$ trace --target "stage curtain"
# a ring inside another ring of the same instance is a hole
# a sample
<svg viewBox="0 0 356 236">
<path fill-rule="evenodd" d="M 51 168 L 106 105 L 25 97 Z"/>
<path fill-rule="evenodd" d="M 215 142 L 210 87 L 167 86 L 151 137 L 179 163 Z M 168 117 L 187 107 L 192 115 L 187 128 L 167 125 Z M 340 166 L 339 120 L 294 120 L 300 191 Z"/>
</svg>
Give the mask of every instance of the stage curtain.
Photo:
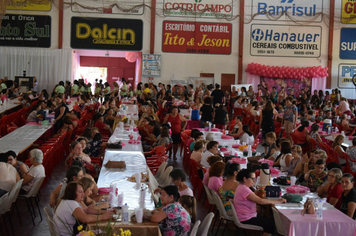
<svg viewBox="0 0 356 236">
<path fill-rule="evenodd" d="M 0 77 L 8 76 L 8 78 L 14 80 L 14 76 L 22 76 L 25 69 L 27 76 L 36 76 L 38 83 L 38 92 L 46 88 L 50 94 L 55 85 L 60 81 L 72 80 L 72 49 L 50 49 L 28 48 L 4 47 L 0 47 Z"/>
<path fill-rule="evenodd" d="M 312 87 L 311 85 L 312 95 L 314 90 L 319 90 L 317 91 L 321 90 L 324 91 L 326 87 L 326 77 L 322 77 L 318 78 L 312 78 Z"/>
<path fill-rule="evenodd" d="M 253 88 L 253 89 L 255 92 L 256 94 L 258 90 L 257 91 L 257 86 L 260 82 L 260 77 L 259 75 L 255 75 L 248 73 L 247 74 L 247 84 L 252 84 Z"/>
</svg>

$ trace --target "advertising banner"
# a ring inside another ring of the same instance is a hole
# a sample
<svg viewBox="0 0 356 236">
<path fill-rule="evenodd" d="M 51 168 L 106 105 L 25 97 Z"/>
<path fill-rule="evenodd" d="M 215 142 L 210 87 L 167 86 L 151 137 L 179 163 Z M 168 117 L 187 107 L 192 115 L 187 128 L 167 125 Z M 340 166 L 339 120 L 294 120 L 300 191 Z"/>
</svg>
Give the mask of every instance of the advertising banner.
<svg viewBox="0 0 356 236">
<path fill-rule="evenodd" d="M 341 15 L 341 22 L 347 24 L 355 24 L 356 22 L 356 1 L 352 0 L 342 0 Z"/>
<path fill-rule="evenodd" d="M 191 53 L 216 54 L 231 54 L 231 47 L 232 25 L 228 23 L 216 23 L 194 22 L 166 21 L 163 22 L 162 49 L 163 52 Z"/>
<path fill-rule="evenodd" d="M 340 59 L 356 59 L 356 28 L 342 28 L 340 32 Z"/>
<path fill-rule="evenodd" d="M 322 28 L 319 26 L 302 26 L 280 25 L 251 24 L 251 29 L 250 52 L 251 56 L 261 56 L 284 57 L 293 57 L 316 58 L 320 57 L 321 53 L 321 44 Z"/>
<path fill-rule="evenodd" d="M 130 19 L 95 18 L 90 18 L 72 17 L 71 22 L 71 47 L 78 49 L 94 49 L 136 51 L 140 51 L 142 48 L 143 26 L 142 20 Z"/>
<path fill-rule="evenodd" d="M 163 0 L 163 7 L 164 15 L 167 16 L 188 17 L 192 17 L 196 18 L 197 17 L 216 18 L 227 17 L 229 18 L 233 16 L 233 0 L 222 0 L 218 1 L 210 0 Z"/>
<path fill-rule="evenodd" d="M 275 20 L 286 21 L 292 21 L 290 20 L 301 22 L 313 21 L 314 22 L 321 22 L 322 20 L 323 4 L 323 0 L 286 0 L 252 0 L 251 15 L 255 15 L 254 20 L 265 20 L 270 21 L 271 19 Z"/>
<path fill-rule="evenodd" d="M 338 87 L 344 89 L 355 89 L 355 87 L 352 81 L 353 76 L 356 74 L 356 64 L 339 64 L 338 75 Z"/>
<path fill-rule="evenodd" d="M 129 0 L 131 1 L 123 0 L 99 0 L 101 1 L 95 0 L 71 0 L 71 8 L 72 12 L 85 13 L 101 13 L 110 14 L 133 15 L 143 15 L 145 6 L 144 4 L 144 0 Z"/>
<path fill-rule="evenodd" d="M 51 10 L 51 6 L 52 0 L 40 0 L 42 1 L 34 0 L 24 0 L 26 1 L 20 0 L 10 0 L 12 1 L 8 1 L 6 9 L 9 10 L 17 10 L 36 11 L 49 11 Z"/>
<path fill-rule="evenodd" d="M 34 47 L 49 48 L 51 45 L 51 16 L 31 15 L 27 15 L 7 14 L 2 17 L 2 21 L 0 31 L 0 46 L 30 47 Z"/>
<path fill-rule="evenodd" d="M 157 77 L 161 76 L 161 55 L 155 54 L 143 54 L 142 57 L 143 64 L 142 71 L 142 76 L 149 77 Z"/>
</svg>

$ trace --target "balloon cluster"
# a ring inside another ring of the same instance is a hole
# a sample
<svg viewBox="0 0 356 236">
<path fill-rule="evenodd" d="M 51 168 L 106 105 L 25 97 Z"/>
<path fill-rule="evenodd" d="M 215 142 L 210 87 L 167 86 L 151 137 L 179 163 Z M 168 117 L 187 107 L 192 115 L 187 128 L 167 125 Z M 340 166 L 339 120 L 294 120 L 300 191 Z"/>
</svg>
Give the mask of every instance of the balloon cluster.
<svg viewBox="0 0 356 236">
<path fill-rule="evenodd" d="M 127 61 L 131 63 L 136 62 L 136 60 L 140 58 L 140 54 L 139 52 L 127 51 L 125 57 Z"/>
<path fill-rule="evenodd" d="M 274 78 L 281 78 L 281 79 L 285 78 L 292 79 L 315 78 L 324 77 L 328 76 L 328 72 L 327 74 L 328 69 L 327 67 L 323 68 L 321 66 L 315 67 L 317 66 L 309 67 L 297 68 L 285 66 L 280 67 L 276 66 L 269 66 L 263 65 L 256 63 L 250 63 L 247 67 L 245 71 L 251 74 L 267 77 Z"/>
</svg>

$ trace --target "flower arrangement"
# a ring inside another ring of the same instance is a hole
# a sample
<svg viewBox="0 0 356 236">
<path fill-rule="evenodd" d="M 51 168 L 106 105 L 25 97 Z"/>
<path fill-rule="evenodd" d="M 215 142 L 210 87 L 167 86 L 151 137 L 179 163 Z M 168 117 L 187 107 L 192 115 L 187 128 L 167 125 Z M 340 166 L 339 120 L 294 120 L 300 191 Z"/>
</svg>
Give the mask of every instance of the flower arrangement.
<svg viewBox="0 0 356 236">
<path fill-rule="evenodd" d="M 129 230 L 123 230 L 121 227 L 120 229 L 120 234 L 112 233 L 112 229 L 108 232 L 103 231 L 99 229 L 100 230 L 90 230 L 86 231 L 81 229 L 83 229 L 83 225 L 78 226 L 78 228 L 79 233 L 75 236 L 110 236 L 108 235 L 117 236 L 131 236 L 131 231 Z"/>
<path fill-rule="evenodd" d="M 129 119 L 125 116 L 120 120 L 125 124 L 127 124 L 128 120 Z"/>
<path fill-rule="evenodd" d="M 42 114 L 38 114 L 37 117 L 37 121 L 39 122 L 43 120 L 43 118 Z"/>
</svg>

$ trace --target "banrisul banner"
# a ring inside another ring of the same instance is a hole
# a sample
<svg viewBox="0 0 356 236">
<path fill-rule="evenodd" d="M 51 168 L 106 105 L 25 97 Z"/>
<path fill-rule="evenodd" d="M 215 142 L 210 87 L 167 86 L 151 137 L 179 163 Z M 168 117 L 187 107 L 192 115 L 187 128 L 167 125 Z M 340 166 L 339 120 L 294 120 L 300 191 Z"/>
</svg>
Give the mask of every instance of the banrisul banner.
<svg viewBox="0 0 356 236">
<path fill-rule="evenodd" d="M 250 54 L 253 56 L 261 56 L 284 57 L 295 57 L 316 58 L 321 56 L 321 42 L 322 28 L 318 26 L 300 26 L 278 25 L 251 24 L 250 49 Z"/>
<path fill-rule="evenodd" d="M 342 15 L 341 21 L 342 23 L 349 24 L 355 24 L 356 22 L 356 1 L 354 0 L 342 0 L 341 17 Z"/>
<path fill-rule="evenodd" d="M 228 23 L 219 23 L 197 22 L 163 21 L 162 51 L 165 52 L 190 53 L 197 54 L 195 53 L 216 54 L 231 54 L 231 47 L 232 25 Z"/>
<path fill-rule="evenodd" d="M 2 21 L 0 31 L 0 45 L 3 46 L 30 47 L 36 47 L 49 48 L 51 45 L 51 16 L 31 15 L 27 15 L 7 14 L 2 17 Z"/>
<path fill-rule="evenodd" d="M 341 36 L 340 37 L 340 59 L 356 59 L 356 28 L 342 28 L 340 32 Z"/>
<path fill-rule="evenodd" d="M 356 74 L 356 64 L 339 64 L 338 79 L 338 86 L 339 88 L 348 89 L 355 89 L 355 87 L 352 81 L 352 77 Z"/>
<path fill-rule="evenodd" d="M 323 0 L 252 0 L 252 15 L 256 15 L 254 19 L 262 20 L 266 20 L 270 21 L 271 19 L 275 20 L 296 21 L 307 22 L 305 21 L 321 22 L 322 20 L 323 4 Z"/>
<path fill-rule="evenodd" d="M 138 51 L 142 49 L 143 25 L 142 20 L 130 19 L 95 18 L 90 18 L 72 17 L 71 22 L 71 47 L 78 49 L 93 49 L 116 50 L 123 50 Z"/>
<path fill-rule="evenodd" d="M 233 17 L 233 0 L 222 0 L 218 1 L 210 0 L 163 0 L 163 6 L 164 16 L 191 17 L 205 17 L 209 18 L 224 17 Z"/>
</svg>

